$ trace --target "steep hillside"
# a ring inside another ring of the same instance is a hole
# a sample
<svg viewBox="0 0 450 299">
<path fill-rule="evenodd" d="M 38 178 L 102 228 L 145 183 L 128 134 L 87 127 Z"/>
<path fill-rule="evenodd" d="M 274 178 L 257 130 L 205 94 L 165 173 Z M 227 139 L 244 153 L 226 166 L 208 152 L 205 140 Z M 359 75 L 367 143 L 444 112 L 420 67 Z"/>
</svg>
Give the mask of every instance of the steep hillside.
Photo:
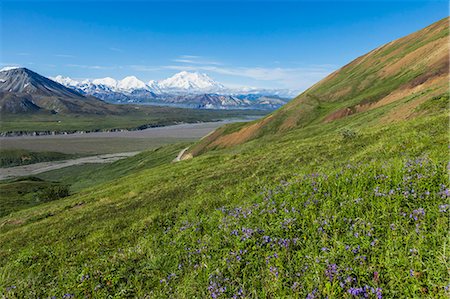
<svg viewBox="0 0 450 299">
<path fill-rule="evenodd" d="M 0 113 L 5 114 L 17 114 L 33 112 L 72 113 L 107 114 L 114 111 L 113 107 L 93 97 L 86 97 L 75 91 L 38 74 L 26 68 L 15 68 L 0 72 Z"/>
<path fill-rule="evenodd" d="M 209 149 L 226 147 L 243 143 L 262 136 L 284 132 L 294 128 L 303 127 L 313 124 L 326 123 L 375 109 L 379 112 L 371 123 L 386 123 L 411 118 L 417 115 L 416 108 L 426 101 L 439 96 L 448 94 L 449 70 L 449 37 L 448 17 L 417 32 L 382 46 L 356 59 L 319 82 L 277 111 L 258 121 L 240 126 L 233 125 L 219 129 L 213 134 L 191 149 L 187 155 L 197 155 Z"/>
</svg>

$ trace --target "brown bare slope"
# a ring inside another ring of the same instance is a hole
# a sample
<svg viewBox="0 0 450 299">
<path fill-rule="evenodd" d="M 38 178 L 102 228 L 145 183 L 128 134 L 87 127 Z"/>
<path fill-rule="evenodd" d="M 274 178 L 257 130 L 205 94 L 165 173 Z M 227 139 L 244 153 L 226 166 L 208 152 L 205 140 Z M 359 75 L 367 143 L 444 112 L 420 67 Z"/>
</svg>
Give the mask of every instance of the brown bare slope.
<svg viewBox="0 0 450 299">
<path fill-rule="evenodd" d="M 419 31 L 384 45 L 356 59 L 328 76 L 304 92 L 280 109 L 260 120 L 238 126 L 232 126 L 222 127 L 190 149 L 186 154 L 194 156 L 211 149 L 227 147 L 244 143 L 250 140 L 271 134 L 280 134 L 291 129 L 303 127 L 314 124 L 327 123 L 363 112 L 378 109 L 377 121 L 381 123 L 397 121 L 419 115 L 416 108 L 427 100 L 437 96 L 448 95 L 449 69 L 449 18 L 445 18 Z"/>
</svg>

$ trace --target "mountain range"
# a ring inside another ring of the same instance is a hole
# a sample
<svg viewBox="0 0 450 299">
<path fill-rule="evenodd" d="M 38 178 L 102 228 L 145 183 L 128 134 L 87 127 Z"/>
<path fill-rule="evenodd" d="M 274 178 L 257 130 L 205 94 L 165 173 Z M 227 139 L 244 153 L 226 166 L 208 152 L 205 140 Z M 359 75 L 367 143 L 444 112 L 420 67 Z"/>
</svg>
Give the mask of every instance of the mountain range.
<svg viewBox="0 0 450 299">
<path fill-rule="evenodd" d="M 158 81 L 152 80 L 146 83 L 133 76 L 127 76 L 121 80 L 117 80 L 110 77 L 79 81 L 59 75 L 50 79 L 65 86 L 73 89 L 84 95 L 90 95 L 111 103 L 147 103 L 161 105 L 169 105 L 192 108 L 219 109 L 276 109 L 282 106 L 293 96 L 293 92 L 288 90 L 279 90 L 248 88 L 244 88 L 236 89 L 228 88 L 203 73 L 182 71 L 169 78 Z"/>
<path fill-rule="evenodd" d="M 88 95 L 84 95 L 73 89 L 64 86 L 56 82 L 25 68 L 8 68 L 0 71 L 0 113 L 12 113 L 16 114 L 32 112 L 67 113 L 107 114 L 119 109 L 96 98 Z"/>
</svg>

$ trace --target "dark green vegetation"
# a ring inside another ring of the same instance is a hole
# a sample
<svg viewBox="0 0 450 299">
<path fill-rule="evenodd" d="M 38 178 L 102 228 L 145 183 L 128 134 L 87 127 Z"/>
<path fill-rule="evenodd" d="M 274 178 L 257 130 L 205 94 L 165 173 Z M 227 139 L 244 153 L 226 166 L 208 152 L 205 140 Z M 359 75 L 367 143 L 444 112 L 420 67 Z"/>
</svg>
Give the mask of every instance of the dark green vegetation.
<svg viewBox="0 0 450 299">
<path fill-rule="evenodd" d="M 69 194 L 68 188 L 64 185 L 54 182 L 50 182 L 34 177 L 25 177 L 19 179 L 0 183 L 0 217 L 2 217 L 16 211 L 50 201 L 59 199 L 68 196 Z"/>
<path fill-rule="evenodd" d="M 183 122 L 188 123 L 214 121 L 231 118 L 241 118 L 249 116 L 261 116 L 268 113 L 264 111 L 244 110 L 204 110 L 173 108 L 167 107 L 145 106 L 121 105 L 128 107 L 129 112 L 118 115 L 60 114 L 51 114 L 39 113 L 23 115 L 21 114 L 12 114 L 2 115 L 0 125 L 0 132 L 56 132 L 93 131 L 106 131 L 122 129 L 136 129 L 140 127 L 170 125 Z"/>
<path fill-rule="evenodd" d="M 237 143 L 203 149 L 201 155 L 186 161 L 168 163 L 180 147 L 163 148 L 104 167 L 101 171 L 92 170 L 90 178 L 104 176 L 108 178 L 88 187 L 74 185 L 72 196 L 15 212 L 0 218 L 0 291 L 8 298 L 38 297 L 153 298 L 370 298 L 441 298 L 448 296 L 449 232 L 448 131 L 448 96 L 440 90 L 438 96 L 424 96 L 418 105 L 407 106 L 408 99 L 414 102 L 414 92 L 408 91 L 399 101 L 350 114 L 328 121 L 317 120 L 280 131 L 266 127 L 266 133 Z M 385 119 L 400 107 L 409 107 L 408 117 Z M 252 126 L 234 124 L 218 131 L 227 133 Z M 73 180 L 68 173 L 59 177 L 64 183 Z"/>
<path fill-rule="evenodd" d="M 22 165 L 31 164 L 40 162 L 60 160 L 69 159 L 74 157 L 74 155 L 67 154 L 56 152 L 33 152 L 25 150 L 19 149 L 14 149 L 16 150 L 10 149 L 12 150 L 0 150 L 0 167 L 8 167 Z"/>
</svg>

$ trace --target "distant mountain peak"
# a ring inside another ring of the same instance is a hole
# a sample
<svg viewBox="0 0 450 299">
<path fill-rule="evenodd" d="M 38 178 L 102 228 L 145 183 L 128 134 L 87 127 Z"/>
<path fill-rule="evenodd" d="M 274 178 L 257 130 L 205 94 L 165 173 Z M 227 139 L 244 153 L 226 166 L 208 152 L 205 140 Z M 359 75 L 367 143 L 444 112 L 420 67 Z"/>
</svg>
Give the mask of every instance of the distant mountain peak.
<svg viewBox="0 0 450 299">
<path fill-rule="evenodd" d="M 138 77 L 132 76 L 128 76 L 123 79 L 119 81 L 117 85 L 118 89 L 130 91 L 130 90 L 143 89 L 147 89 L 147 85 L 142 81 L 137 78 Z"/>
<path fill-rule="evenodd" d="M 104 77 L 106 78 L 101 78 L 92 80 L 92 83 L 95 84 L 100 85 L 104 85 L 108 87 L 115 88 L 116 88 L 118 83 L 117 80 L 114 79 L 110 77 Z"/>
<path fill-rule="evenodd" d="M 57 75 L 56 77 L 50 77 L 52 80 L 65 86 L 72 87 L 77 86 L 80 82 L 77 81 L 72 79 L 69 77 L 65 77 L 61 75 Z"/>
<path fill-rule="evenodd" d="M 224 89 L 223 85 L 215 81 L 207 75 L 203 73 L 182 71 L 176 74 L 171 77 L 161 81 L 159 83 L 160 88 L 164 89 L 168 89 L 184 91 L 213 91 L 215 92 Z"/>
</svg>

